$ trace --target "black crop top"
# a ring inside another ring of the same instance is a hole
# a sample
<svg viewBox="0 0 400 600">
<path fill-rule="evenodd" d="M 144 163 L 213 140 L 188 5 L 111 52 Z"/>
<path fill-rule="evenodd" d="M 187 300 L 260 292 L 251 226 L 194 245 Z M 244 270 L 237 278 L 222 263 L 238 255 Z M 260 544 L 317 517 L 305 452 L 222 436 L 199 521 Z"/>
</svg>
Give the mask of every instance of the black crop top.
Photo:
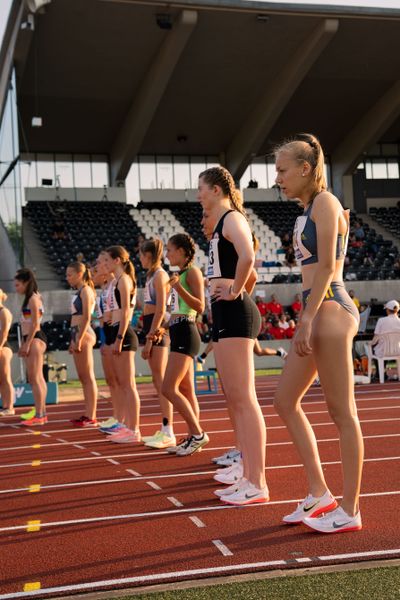
<svg viewBox="0 0 400 600">
<path fill-rule="evenodd" d="M 120 292 L 118 288 L 118 286 L 119 278 L 113 290 L 114 294 L 115 303 L 113 301 L 113 306 L 115 311 L 115 304 L 116 304 L 119 310 L 121 307 L 121 297 Z M 136 302 L 136 296 L 135 292 L 131 289 L 130 296 L 130 307 L 134 309 Z"/>
<path fill-rule="evenodd" d="M 221 218 L 214 229 L 212 237 L 209 243 L 209 251 L 207 275 L 208 279 L 221 278 L 234 279 L 238 260 L 238 255 L 233 244 L 223 236 L 222 231 L 225 218 L 229 213 L 234 212 L 234 210 L 228 210 Z"/>
</svg>

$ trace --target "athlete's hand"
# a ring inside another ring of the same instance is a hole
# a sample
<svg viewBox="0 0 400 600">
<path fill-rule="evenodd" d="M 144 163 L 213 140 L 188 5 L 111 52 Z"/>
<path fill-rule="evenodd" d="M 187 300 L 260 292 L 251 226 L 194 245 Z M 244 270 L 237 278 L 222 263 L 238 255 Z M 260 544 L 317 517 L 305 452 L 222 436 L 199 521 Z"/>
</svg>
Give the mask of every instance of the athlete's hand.
<svg viewBox="0 0 400 600">
<path fill-rule="evenodd" d="M 21 347 L 18 352 L 18 356 L 22 357 L 26 357 L 28 356 L 30 351 L 30 348 L 25 342 Z"/>
<path fill-rule="evenodd" d="M 232 301 L 236 299 L 239 295 L 240 294 L 233 294 L 231 290 L 232 286 L 228 283 L 222 282 L 215 287 L 214 292 L 214 296 L 217 300 L 221 300 Z"/>
<path fill-rule="evenodd" d="M 144 360 L 148 360 L 151 356 L 152 346 L 152 339 L 147 339 L 142 351 L 141 355 Z"/>
<path fill-rule="evenodd" d="M 172 274 L 169 280 L 169 284 L 173 289 L 179 283 L 180 279 L 179 275 L 177 274 Z"/>
<path fill-rule="evenodd" d="M 121 354 L 122 350 L 122 346 L 123 340 L 117 339 L 116 340 L 113 345 L 113 348 L 112 353 L 117 355 Z"/>
<path fill-rule="evenodd" d="M 71 342 L 69 346 L 68 351 L 71 354 L 75 353 L 74 352 L 75 346 L 74 342 Z"/>
<path fill-rule="evenodd" d="M 304 318 L 299 322 L 293 340 L 295 351 L 299 356 L 304 357 L 312 354 L 311 337 L 312 327 L 312 323 L 308 319 Z"/>
<path fill-rule="evenodd" d="M 74 352 L 76 353 L 80 353 L 82 350 L 82 342 L 81 340 L 77 340 L 74 345 Z"/>
<path fill-rule="evenodd" d="M 105 344 L 103 343 L 101 344 L 99 349 L 102 356 L 106 355 L 105 354 Z"/>
</svg>

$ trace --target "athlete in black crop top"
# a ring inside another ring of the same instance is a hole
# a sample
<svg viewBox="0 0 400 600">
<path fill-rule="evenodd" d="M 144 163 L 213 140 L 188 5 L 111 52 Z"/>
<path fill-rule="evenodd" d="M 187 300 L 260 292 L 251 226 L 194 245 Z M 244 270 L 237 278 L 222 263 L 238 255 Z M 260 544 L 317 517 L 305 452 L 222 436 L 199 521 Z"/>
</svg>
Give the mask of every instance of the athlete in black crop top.
<svg viewBox="0 0 400 600">
<path fill-rule="evenodd" d="M 222 167 L 213 167 L 200 174 L 199 180 L 198 197 L 203 209 L 216 224 L 210 243 L 209 264 L 208 274 L 212 304 L 214 352 L 218 371 L 229 406 L 236 438 L 236 446 L 243 452 L 243 463 L 238 463 L 233 473 L 215 475 L 215 480 L 239 485 L 229 494 L 219 490 L 216 495 L 221 496 L 223 502 L 235 505 L 242 505 L 269 501 L 269 494 L 265 479 L 265 426 L 261 410 L 256 398 L 254 380 L 254 341 L 260 329 L 261 319 L 258 309 L 245 290 L 245 286 L 252 274 L 255 258 L 250 227 L 243 213 L 242 201 L 230 173 Z"/>
<path fill-rule="evenodd" d="M 2 408 L 0 411 L 0 416 L 7 416 L 15 414 L 14 407 L 14 390 L 11 377 L 11 363 L 13 355 L 12 349 L 7 340 L 12 321 L 12 314 L 2 303 L 7 299 L 7 295 L 0 288 L 0 352 L 2 360 L 0 362 L 0 385 L 2 401 Z"/>
<path fill-rule="evenodd" d="M 333 533 L 358 530 L 362 527 L 359 502 L 363 456 L 363 441 L 355 404 L 352 352 L 353 337 L 358 331 L 359 315 L 346 290 L 343 280 L 344 241 L 348 227 L 347 215 L 338 199 L 327 190 L 324 172 L 324 155 L 319 141 L 312 134 L 302 134 L 289 143 L 284 142 L 276 151 L 277 183 L 289 199 L 296 199 L 304 206 L 305 212 L 297 229 L 297 238 L 302 268 L 304 306 L 276 393 L 275 407 L 287 425 L 304 464 L 307 475 L 308 487 L 305 500 L 291 513 L 282 518 L 285 523 L 304 523 L 320 532 Z M 341 459 L 343 463 L 344 491 L 340 507 L 328 488 L 320 462 L 315 435 L 301 405 L 302 398 L 316 377 L 317 367 L 328 409 L 338 429 Z"/>
</svg>

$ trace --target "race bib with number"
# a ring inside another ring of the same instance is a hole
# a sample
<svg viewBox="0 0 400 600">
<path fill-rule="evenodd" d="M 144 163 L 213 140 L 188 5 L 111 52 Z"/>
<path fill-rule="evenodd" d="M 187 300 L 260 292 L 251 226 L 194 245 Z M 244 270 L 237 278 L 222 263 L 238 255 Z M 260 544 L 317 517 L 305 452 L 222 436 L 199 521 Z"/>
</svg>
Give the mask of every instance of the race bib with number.
<svg viewBox="0 0 400 600">
<path fill-rule="evenodd" d="M 179 313 L 179 296 L 176 290 L 172 288 L 170 295 L 170 310 L 171 314 L 178 313 Z"/>
<path fill-rule="evenodd" d="M 215 237 L 212 238 L 209 243 L 209 252 L 208 263 L 207 278 L 217 278 L 221 277 L 221 271 L 219 259 L 219 255 L 218 248 L 219 238 L 218 234 L 215 234 Z"/>
</svg>

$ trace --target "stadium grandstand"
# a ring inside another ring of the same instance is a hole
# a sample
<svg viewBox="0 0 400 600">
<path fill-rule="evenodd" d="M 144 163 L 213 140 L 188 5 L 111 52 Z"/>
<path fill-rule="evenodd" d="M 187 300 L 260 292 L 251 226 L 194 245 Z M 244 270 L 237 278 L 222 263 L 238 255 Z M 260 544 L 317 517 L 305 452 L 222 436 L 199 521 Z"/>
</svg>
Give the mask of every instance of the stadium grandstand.
<svg viewBox="0 0 400 600">
<path fill-rule="evenodd" d="M 257 254 L 258 294 L 277 293 L 286 306 L 299 288 L 300 274 L 291 254 L 290 235 L 299 209 L 294 202 L 287 202 L 276 187 L 272 150 L 276 142 L 296 132 L 309 129 L 320 137 L 327 156 L 326 173 L 332 190 L 351 211 L 351 232 L 344 276 L 361 300 L 383 302 L 387 295 L 395 297 L 399 278 L 400 194 L 400 89 L 398 79 L 398 30 L 400 13 L 397 9 L 237 1 L 217 3 L 207 1 L 171 3 L 167 9 L 159 2 L 103 0 L 13 0 L 6 15 L 0 59 L 1 75 L 0 199 L 2 264 L 0 270 L 0 286 L 12 292 L 14 274 L 18 264 L 33 267 L 50 310 L 49 323 L 62 322 L 68 311 L 69 293 L 65 278 L 65 266 L 77 256 L 90 263 L 101 248 L 114 243 L 124 244 L 132 255 L 140 286 L 144 276 L 138 257 L 139 239 L 155 236 L 166 241 L 172 232 L 187 231 L 196 240 L 198 265 L 205 268 L 208 247 L 200 228 L 201 211 L 196 202 L 197 174 L 207 166 L 221 163 L 229 168 L 243 192 L 250 222 L 261 243 Z M 11 292 L 11 307 L 17 307 L 17 301 Z M 360 40 L 368 40 L 360 52 Z"/>
<path fill-rule="evenodd" d="M 280 367 L 290 345 L 289 333 L 280 335 L 280 311 L 296 325 L 295 297 L 301 290 L 301 273 L 293 252 L 292 235 L 295 220 L 302 211 L 297 202 L 287 200 L 277 185 L 273 153 L 275 145 L 299 132 L 313 132 L 321 142 L 326 158 L 325 171 L 329 187 L 350 212 L 349 242 L 344 264 L 344 282 L 365 311 L 358 339 L 370 339 L 387 300 L 400 298 L 400 6 L 354 6 L 350 3 L 245 0 L 0 0 L 0 288 L 8 293 L 7 305 L 14 319 L 10 332 L 13 383 L 21 377 L 21 362 L 17 357 L 21 298 L 15 291 L 14 274 L 22 265 L 34 270 L 45 308 L 43 328 L 48 340 L 48 360 L 67 368 L 71 379 L 77 373 L 69 351 L 71 290 L 66 280 L 66 267 L 74 260 L 93 265 L 100 250 L 119 243 L 127 249 L 135 268 L 138 285 L 137 304 L 132 321 L 142 345 L 146 341 L 141 312 L 146 275 L 139 258 L 139 247 L 145 239 L 160 238 L 165 244 L 172 234 L 186 231 L 196 243 L 196 264 L 206 273 L 209 247 L 201 228 L 202 211 L 197 199 L 198 174 L 212 165 L 227 166 L 243 196 L 248 219 L 259 242 L 255 265 L 258 277 L 254 295 L 262 317 L 261 344 L 281 353 L 255 359 L 256 367 Z M 80 593 L 80 582 L 98 578 L 98 589 L 108 589 L 107 578 L 135 572 L 131 585 L 157 582 L 156 557 L 166 556 L 174 577 L 197 577 L 189 558 L 191 538 L 183 539 L 175 555 L 168 546 L 169 537 L 180 531 L 179 520 L 164 530 L 149 530 L 125 539 L 134 515 L 126 491 L 85 497 L 87 515 L 99 502 L 99 514 L 113 504 L 125 511 L 112 565 L 106 560 L 112 523 L 102 524 L 101 555 L 94 567 L 88 550 L 87 563 L 66 567 L 67 588 L 52 588 L 71 555 L 71 564 L 93 534 L 85 519 L 74 521 L 80 507 L 78 475 L 93 469 L 72 464 L 65 469 L 57 464 L 45 488 L 72 486 L 71 499 L 46 510 L 47 525 L 58 525 L 58 509 L 79 525 L 58 555 L 53 537 L 40 534 L 45 551 L 5 552 L 4 560 L 19 559 L 24 569 L 32 558 L 40 561 L 36 569 L 53 594 Z M 288 553 L 278 530 L 272 525 L 267 569 L 321 562 L 315 548 L 306 549 L 305 535 Z M 40 583 L 10 571 L 2 598 L 39 596 Z M 19 506 L 18 519 L 1 530 L 12 545 L 12 536 L 40 530 L 40 521 L 31 521 L 27 507 Z M 238 572 L 252 570 L 264 543 L 258 530 L 243 517 L 243 526 L 254 532 Z M 133 477 L 154 491 L 163 489 L 109 456 L 104 482 L 110 484 L 117 468 L 130 483 Z M 90 458 L 70 458 L 81 438 L 57 438 L 68 461 L 98 460 L 97 445 Z M 219 576 L 237 561 L 218 538 L 212 542 L 224 561 Z M 197 315 L 203 353 L 211 337 L 206 316 Z M 23 488 L 4 490 L 16 498 L 21 489 L 37 493 L 41 486 L 28 474 Z M 148 426 L 155 411 L 149 385 L 143 395 Z M 136 374 L 148 375 L 151 368 L 138 351 L 135 357 Z M 164 513 L 181 511 L 183 504 L 169 495 Z M 202 566 L 211 564 L 204 545 L 194 546 Z M 100 353 L 95 353 L 94 376 L 103 378 Z M 375 410 L 398 409 L 396 397 L 370 399 L 395 403 Z M 30 472 L 41 460 L 19 463 L 14 466 Z M 368 537 L 360 546 L 364 560 L 371 555 Z M 263 380 L 263 392 L 272 403 L 272 386 Z M 143 491 L 141 510 L 153 510 Z M 217 379 L 215 372 L 207 371 L 209 389 Z M 66 485 L 62 476 L 71 473 L 78 481 Z M 227 416 L 214 412 L 211 421 L 228 421 Z M 376 437 L 385 449 L 383 424 Z M 225 425 L 215 424 L 215 434 L 226 434 Z M 188 366 L 200 369 L 201 353 Z M 335 442 L 330 432 L 320 436 L 323 442 Z M 275 441 L 284 457 L 287 441 Z M 206 527 L 196 516 L 189 526 Z M 17 437 L 12 453 L 24 448 Z M 381 496 L 378 485 L 366 496 Z M 148 521 L 140 518 L 132 526 L 147 526 Z M 333 563 L 330 546 L 322 549 Z M 321 403 L 311 394 L 309 403 Z M 280 306 L 277 314 L 267 307 Z"/>
</svg>

